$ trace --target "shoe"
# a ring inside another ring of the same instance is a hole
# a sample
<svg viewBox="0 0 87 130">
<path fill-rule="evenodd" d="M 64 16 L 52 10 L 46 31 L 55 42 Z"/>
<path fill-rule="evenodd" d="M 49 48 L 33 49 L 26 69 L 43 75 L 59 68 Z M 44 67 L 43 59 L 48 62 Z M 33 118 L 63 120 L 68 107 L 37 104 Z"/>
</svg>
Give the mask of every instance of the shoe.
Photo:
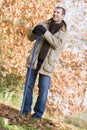
<svg viewBox="0 0 87 130">
<path fill-rule="evenodd" d="M 27 113 L 29 114 L 26 114 L 26 118 L 28 119 L 31 118 L 31 113 Z"/>
<path fill-rule="evenodd" d="M 21 117 L 23 120 L 27 120 L 31 118 L 31 113 L 27 113 L 29 114 L 22 114 Z"/>
<path fill-rule="evenodd" d="M 31 117 L 32 118 L 34 118 L 38 120 L 41 120 L 41 118 L 37 117 L 36 114 L 32 114 Z"/>
</svg>

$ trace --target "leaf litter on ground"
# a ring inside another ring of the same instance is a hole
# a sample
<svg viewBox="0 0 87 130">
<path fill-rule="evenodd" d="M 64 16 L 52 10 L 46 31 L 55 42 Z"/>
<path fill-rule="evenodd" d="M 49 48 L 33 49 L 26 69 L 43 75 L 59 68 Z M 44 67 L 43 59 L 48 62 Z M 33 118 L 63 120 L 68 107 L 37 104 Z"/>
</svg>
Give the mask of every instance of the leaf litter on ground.
<svg viewBox="0 0 87 130">
<path fill-rule="evenodd" d="M 40 121 L 34 118 L 27 119 L 23 119 L 21 116 L 20 111 L 14 108 L 7 105 L 3 104 L 0 103 L 0 117 L 4 118 L 3 119 L 5 124 L 8 125 L 20 125 L 20 126 L 24 125 L 31 128 L 36 128 L 38 130 L 81 130 L 81 129 L 72 125 L 66 123 L 62 121 L 52 121 L 49 119 L 44 118 L 40 120 Z M 4 127 L 3 130 L 5 130 Z"/>
</svg>

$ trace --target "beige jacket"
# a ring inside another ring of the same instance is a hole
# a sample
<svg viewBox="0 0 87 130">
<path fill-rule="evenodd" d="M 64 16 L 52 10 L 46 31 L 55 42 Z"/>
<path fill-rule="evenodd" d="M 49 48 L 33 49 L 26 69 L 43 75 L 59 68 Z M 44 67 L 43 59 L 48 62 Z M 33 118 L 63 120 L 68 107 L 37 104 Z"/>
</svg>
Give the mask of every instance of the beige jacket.
<svg viewBox="0 0 87 130">
<path fill-rule="evenodd" d="M 47 30 L 44 35 L 40 36 L 38 42 L 37 49 L 36 47 L 36 52 L 35 54 L 32 68 L 35 69 L 36 69 L 37 64 L 38 60 L 38 56 L 43 42 L 44 38 L 47 40 L 50 45 L 49 49 L 44 61 L 43 62 L 39 71 L 39 73 L 43 74 L 44 75 L 50 76 L 51 77 L 53 72 L 55 68 L 56 63 L 58 59 L 58 57 L 60 53 L 64 47 L 65 43 L 66 45 L 66 41 L 65 39 L 67 38 L 66 33 L 67 35 L 66 30 L 66 24 L 64 21 L 64 25 L 57 33 L 56 32 L 53 36 L 48 30 L 51 20 L 47 20 L 49 21 L 46 21 L 42 23 L 39 23 L 44 26 Z M 36 39 L 36 35 L 32 33 L 32 30 L 34 29 L 30 30 L 28 34 L 28 38 L 30 41 L 34 41 Z M 30 65 L 32 54 L 33 49 L 32 49 L 30 54 L 27 59 L 26 67 L 29 67 Z"/>
</svg>

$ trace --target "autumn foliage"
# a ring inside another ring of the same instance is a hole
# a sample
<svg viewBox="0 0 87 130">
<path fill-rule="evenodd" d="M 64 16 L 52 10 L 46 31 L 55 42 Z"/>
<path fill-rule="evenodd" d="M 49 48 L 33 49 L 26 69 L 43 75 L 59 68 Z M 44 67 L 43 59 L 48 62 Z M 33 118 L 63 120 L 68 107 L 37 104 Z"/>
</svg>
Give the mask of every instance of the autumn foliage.
<svg viewBox="0 0 87 130">
<path fill-rule="evenodd" d="M 0 24 L 0 56 L 3 60 L 0 60 L 0 68 L 3 69 L 3 75 L 4 77 L 7 73 L 11 73 L 13 72 L 18 75 L 20 75 L 24 78 L 26 71 L 25 65 L 26 61 L 26 56 L 27 58 L 30 49 L 33 45 L 34 44 L 29 41 L 28 42 L 27 36 L 29 29 L 39 22 L 40 21 L 51 18 L 53 10 L 58 0 L 54 1 L 55 0 L 10 0 L 12 1 L 7 0 L 4 0 L 0 1 L 0 17 L 1 15 Z M 53 75 L 53 77 L 50 89 L 47 106 L 47 111 L 50 115 L 55 116 L 57 114 L 61 116 L 68 114 L 74 114 L 82 111 L 86 109 L 86 107 L 84 104 L 85 94 L 87 91 L 87 78 L 86 74 L 87 60 L 87 50 L 80 48 L 80 50 L 78 54 L 74 54 L 73 52 L 65 50 L 62 52 L 59 58 L 56 70 Z M 55 111 L 54 113 L 52 112 Z"/>
<path fill-rule="evenodd" d="M 31 0 L 18 0 L 20 1 L 14 0 L 10 0 L 12 1 L 6 0 L 6 1 L 2 1 L 0 5 L 0 14 L 1 18 L 0 23 L 1 28 L 0 29 L 0 37 L 1 35 L 0 43 L 1 43 L 0 47 L 2 55 L 3 61 L 3 66 L 7 72 L 7 73 L 11 73 L 12 71 L 16 71 L 16 74 L 19 74 L 24 75 L 26 57 L 27 57 L 29 49 L 32 47 L 32 43 L 30 46 L 30 43 L 27 38 L 28 30 L 40 21 L 47 19 L 51 17 L 55 2 L 51 1 L 49 1 L 45 3 L 44 0 L 43 1 L 37 0 L 39 1 Z M 48 15 L 49 14 L 51 15 Z"/>
<path fill-rule="evenodd" d="M 86 67 L 87 65 L 87 50 L 84 50 L 80 48 L 80 52 L 77 54 L 75 54 L 70 51 L 68 51 L 64 50 L 61 54 L 58 61 L 58 65 L 56 71 L 53 76 L 52 83 L 50 88 L 50 92 L 52 93 L 49 94 L 48 107 L 49 112 L 57 117 L 56 114 L 61 115 L 59 116 L 68 115 L 77 114 L 81 112 L 86 110 L 87 108 L 86 101 L 87 85 Z M 54 109 L 54 113 L 52 112 Z M 85 55 L 84 56 L 84 57 L 81 56 Z M 49 107 L 50 106 L 52 107 Z"/>
</svg>

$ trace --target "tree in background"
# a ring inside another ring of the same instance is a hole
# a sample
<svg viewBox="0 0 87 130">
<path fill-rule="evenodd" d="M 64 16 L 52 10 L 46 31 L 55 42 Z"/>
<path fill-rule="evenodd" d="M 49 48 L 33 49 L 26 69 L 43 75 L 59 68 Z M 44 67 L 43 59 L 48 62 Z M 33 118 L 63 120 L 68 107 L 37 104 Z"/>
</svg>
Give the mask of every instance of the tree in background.
<svg viewBox="0 0 87 130">
<path fill-rule="evenodd" d="M 86 98 L 87 92 L 87 78 L 86 74 L 87 60 L 87 46 L 83 47 L 83 42 L 87 43 L 87 39 L 86 28 L 87 27 L 83 28 L 81 22 L 84 16 L 84 18 L 86 18 L 87 12 L 85 5 L 87 1 L 82 1 L 74 0 L 76 1 L 64 0 L 66 1 L 61 0 L 61 4 L 62 2 L 66 7 L 67 11 L 69 15 L 66 19 L 68 23 L 69 27 L 69 33 L 71 33 L 71 35 L 68 39 L 68 43 L 72 42 L 70 43 L 72 44 L 67 44 L 68 47 L 62 52 L 58 61 L 58 65 L 55 72 L 54 73 L 54 78 L 53 78 L 50 90 L 47 107 L 47 112 L 51 115 L 58 115 L 62 116 L 68 114 L 73 114 L 84 111 L 86 109 L 87 105 L 86 100 L 87 102 L 87 96 Z M 27 38 L 28 30 L 33 26 L 40 21 L 42 21 L 48 18 L 49 19 L 57 2 L 60 2 L 57 0 L 25 0 L 10 0 L 12 1 L 7 0 L 4 0 L 0 1 L 0 14 L 1 18 L 0 21 L 0 66 L 1 70 L 5 70 L 3 72 L 3 76 L 6 76 L 6 74 L 14 72 L 17 75 L 21 75 L 24 79 L 26 68 L 25 70 L 25 66 L 26 58 L 29 52 L 33 45 Z M 84 5 L 84 10 L 81 8 L 79 11 L 79 7 L 82 7 L 82 4 Z M 84 36 L 82 40 L 80 37 L 80 34 Z M 74 39 L 75 34 L 77 37 L 78 35 L 77 39 Z M 83 24 L 86 26 L 87 24 Z M 52 112 L 55 111 L 54 113 Z"/>
</svg>

